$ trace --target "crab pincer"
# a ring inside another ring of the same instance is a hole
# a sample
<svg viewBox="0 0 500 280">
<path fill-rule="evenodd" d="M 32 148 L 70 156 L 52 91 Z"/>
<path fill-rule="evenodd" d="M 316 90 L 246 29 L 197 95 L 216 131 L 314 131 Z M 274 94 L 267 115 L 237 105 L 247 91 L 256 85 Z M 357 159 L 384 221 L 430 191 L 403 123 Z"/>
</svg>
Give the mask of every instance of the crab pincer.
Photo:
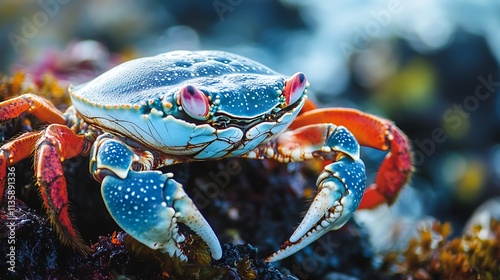
<svg viewBox="0 0 500 280">
<path fill-rule="evenodd" d="M 92 150 L 91 169 L 97 180 L 102 181 L 101 193 L 108 210 L 118 225 L 134 238 L 152 249 L 160 250 L 172 256 L 177 256 L 183 260 L 188 260 L 183 250 L 181 244 L 185 239 L 184 235 L 179 231 L 178 223 L 183 223 L 192 230 L 206 242 L 214 259 L 220 259 L 222 255 L 222 250 L 217 237 L 208 223 L 185 192 L 181 184 L 175 181 L 172 173 L 163 174 L 159 171 L 135 171 L 130 169 L 133 162 L 137 157 L 131 149 L 117 139 L 107 138 L 103 140 L 99 139 L 98 149 Z"/>
<path fill-rule="evenodd" d="M 358 207 L 365 190 L 366 184 L 365 165 L 359 157 L 359 145 L 352 133 L 343 127 L 337 127 L 329 125 L 322 126 L 307 126 L 294 131 L 286 132 L 276 143 L 284 156 L 289 151 L 284 147 L 291 138 L 302 145 L 302 157 L 334 158 L 334 162 L 327 165 L 319 175 L 316 183 L 318 190 L 311 204 L 302 221 L 289 239 L 283 244 L 279 250 L 265 260 L 271 262 L 280 260 L 289 256 L 300 250 L 313 242 L 329 231 L 342 227 L 352 216 Z M 317 139 L 326 139 L 321 147 L 318 143 L 308 142 L 312 133 L 322 137 L 311 137 Z M 279 141 L 287 139 L 284 144 Z M 307 135 L 307 141 L 302 136 Z"/>
</svg>

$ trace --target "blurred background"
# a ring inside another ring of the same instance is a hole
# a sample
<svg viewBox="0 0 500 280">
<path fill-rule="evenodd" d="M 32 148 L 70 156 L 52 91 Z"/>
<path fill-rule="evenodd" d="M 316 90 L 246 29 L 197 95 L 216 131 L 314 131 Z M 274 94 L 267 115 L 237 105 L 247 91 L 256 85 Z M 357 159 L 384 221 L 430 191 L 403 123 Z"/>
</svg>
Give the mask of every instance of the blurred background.
<svg viewBox="0 0 500 280">
<path fill-rule="evenodd" d="M 407 134 L 413 145 L 416 172 L 394 207 L 360 212 L 357 219 L 371 229 L 374 246 L 381 248 L 389 246 L 384 236 L 390 224 L 397 224 L 399 229 L 394 235 L 403 238 L 415 231 L 419 223 L 435 219 L 452 222 L 456 234 L 460 234 L 476 209 L 490 199 L 498 202 L 487 204 L 485 212 L 499 216 L 500 176 L 500 77 L 499 72 L 500 50 L 500 2 L 493 0 L 425 0 L 412 2 L 399 0 L 368 1 L 264 0 L 164 1 L 139 1 L 107 0 L 101 1 L 42 0 L 38 1 L 0 1 L 0 72 L 6 76 L 22 69 L 38 80 L 48 71 L 67 83 L 82 83 L 125 60 L 181 49 L 213 49 L 229 51 L 251 58 L 287 75 L 300 71 L 306 74 L 310 82 L 310 96 L 320 107 L 352 107 L 393 120 Z M 373 179 L 385 153 L 365 148 L 363 157 L 367 165 L 369 180 Z"/>
</svg>

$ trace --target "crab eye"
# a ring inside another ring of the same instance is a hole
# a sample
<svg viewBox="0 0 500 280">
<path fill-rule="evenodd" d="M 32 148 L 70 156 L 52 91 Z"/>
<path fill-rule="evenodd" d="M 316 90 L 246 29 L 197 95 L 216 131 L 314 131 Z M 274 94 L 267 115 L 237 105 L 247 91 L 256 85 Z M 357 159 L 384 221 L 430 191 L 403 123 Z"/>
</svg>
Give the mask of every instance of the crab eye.
<svg viewBox="0 0 500 280">
<path fill-rule="evenodd" d="M 180 90 L 179 95 L 180 102 L 184 111 L 191 117 L 200 120 L 205 120 L 209 118 L 209 101 L 206 95 L 195 87 L 191 85 L 187 85 Z"/>
<path fill-rule="evenodd" d="M 302 95 L 307 85 L 307 80 L 304 73 L 298 72 L 286 81 L 283 93 L 286 98 L 286 101 L 287 105 L 294 104 Z"/>
</svg>

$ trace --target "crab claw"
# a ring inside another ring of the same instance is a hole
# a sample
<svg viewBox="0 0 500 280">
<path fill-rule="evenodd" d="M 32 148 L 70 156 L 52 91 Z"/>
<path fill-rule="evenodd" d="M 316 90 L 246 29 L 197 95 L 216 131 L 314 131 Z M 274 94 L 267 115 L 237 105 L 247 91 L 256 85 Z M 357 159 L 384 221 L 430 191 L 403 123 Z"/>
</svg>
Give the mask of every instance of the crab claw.
<svg viewBox="0 0 500 280">
<path fill-rule="evenodd" d="M 106 176 L 102 183 L 102 195 L 109 211 L 120 227 L 140 242 L 153 249 L 159 249 L 172 256 L 176 255 L 184 260 L 188 260 L 180 245 L 185 239 L 184 235 L 179 231 L 178 223 L 183 223 L 201 237 L 207 244 L 214 259 L 220 259 L 222 255 L 222 250 L 217 237 L 208 223 L 185 192 L 180 184 L 173 180 L 171 173 L 164 174 L 156 171 L 147 171 L 137 172 L 131 170 L 125 180 L 114 176 Z"/>
<path fill-rule="evenodd" d="M 331 230 L 335 230 L 341 227 L 350 219 L 357 208 L 363 195 L 366 184 L 365 167 L 363 162 L 360 159 L 354 160 L 348 157 L 343 157 L 338 161 L 331 164 L 327 165 L 318 178 L 317 183 L 318 191 L 302 221 L 287 242 L 284 243 L 279 250 L 266 259 L 267 262 L 277 261 L 285 258 L 297 252 L 313 242 Z"/>
<path fill-rule="evenodd" d="M 90 169 L 96 179 L 102 181 L 101 190 L 104 201 L 109 212 L 120 227 L 135 239 L 153 249 L 158 249 L 172 256 L 176 255 L 185 261 L 188 257 L 184 254 L 181 243 L 186 239 L 179 230 L 178 223 L 183 223 L 201 237 L 208 246 L 214 259 L 220 259 L 222 255 L 222 250 L 217 237 L 208 223 L 185 192 L 181 184 L 172 179 L 172 173 L 163 174 L 158 171 L 135 171 L 130 169 L 137 156 L 127 145 L 116 139 L 111 138 L 107 135 L 102 135 L 96 141 L 91 153 Z"/>
</svg>

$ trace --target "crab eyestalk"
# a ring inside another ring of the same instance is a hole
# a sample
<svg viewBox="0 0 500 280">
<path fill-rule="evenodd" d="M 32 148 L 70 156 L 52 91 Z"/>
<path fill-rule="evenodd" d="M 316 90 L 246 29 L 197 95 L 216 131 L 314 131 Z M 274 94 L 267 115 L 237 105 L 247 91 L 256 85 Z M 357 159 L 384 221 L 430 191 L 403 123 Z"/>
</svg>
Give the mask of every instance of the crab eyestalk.
<svg viewBox="0 0 500 280">
<path fill-rule="evenodd" d="M 185 112 L 191 117 L 195 119 L 201 120 L 205 120 L 209 118 L 210 114 L 209 106 L 210 107 L 208 98 L 203 92 L 199 90 L 195 87 L 191 85 L 187 85 L 181 89 L 178 95 L 179 100 L 178 102 L 182 107 Z"/>
<path fill-rule="evenodd" d="M 304 73 L 298 72 L 291 77 L 285 82 L 285 86 L 283 90 L 283 95 L 285 96 L 286 100 L 286 104 L 289 105 L 293 104 L 299 100 L 308 86 L 308 83 L 306 77 Z"/>
<path fill-rule="evenodd" d="M 91 161 L 91 167 L 98 178 L 102 180 L 101 192 L 107 208 L 113 218 L 122 229 L 140 242 L 151 248 L 160 250 L 172 256 L 177 256 L 183 260 L 188 260 L 184 253 L 181 244 L 185 239 L 184 235 L 179 231 L 178 223 L 183 223 L 201 237 L 207 244 L 214 259 L 220 259 L 222 255 L 222 250 L 217 237 L 208 223 L 184 191 L 181 185 L 171 178 L 174 176 L 170 173 L 164 174 L 158 171 L 135 171 L 128 169 L 126 177 L 120 176 L 135 154 L 124 144 L 117 140 L 108 138 L 96 140 L 99 145 L 93 153 L 95 157 Z"/>
</svg>

